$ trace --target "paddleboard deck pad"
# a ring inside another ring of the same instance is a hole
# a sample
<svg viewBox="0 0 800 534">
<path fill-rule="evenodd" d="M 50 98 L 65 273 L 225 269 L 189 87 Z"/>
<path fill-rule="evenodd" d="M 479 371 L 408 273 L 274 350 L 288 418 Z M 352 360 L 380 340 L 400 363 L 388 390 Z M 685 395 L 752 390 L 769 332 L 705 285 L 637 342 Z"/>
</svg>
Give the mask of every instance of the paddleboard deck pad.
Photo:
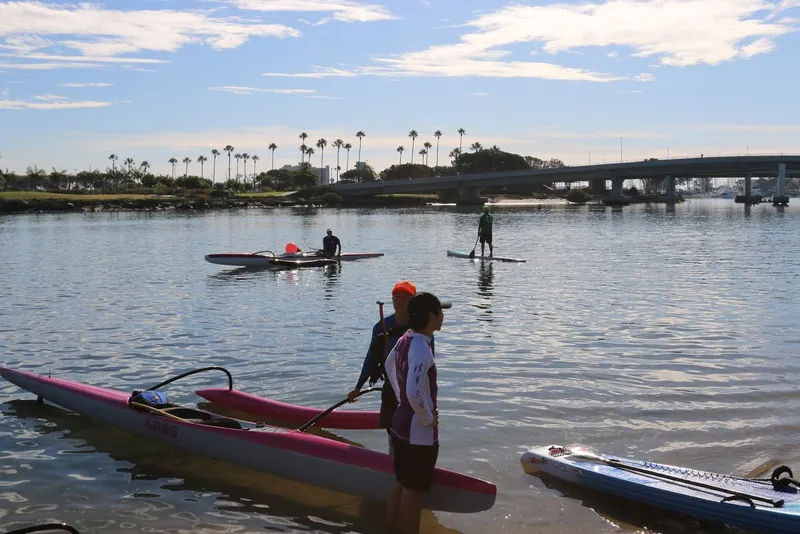
<svg viewBox="0 0 800 534">
<path fill-rule="evenodd" d="M 481 256 L 477 252 L 473 260 L 490 261 L 515 262 L 526 262 L 525 259 L 516 258 L 499 256 Z M 469 252 L 465 252 L 452 250 L 447 250 L 447 256 L 461 258 L 469 258 Z"/>
<path fill-rule="evenodd" d="M 586 446 L 575 444 L 566 447 L 555 445 L 530 449 L 520 459 L 524 472 L 531 474 L 542 472 L 566 481 L 618 497 L 703 519 L 766 533 L 783 534 L 800 532 L 800 493 L 795 485 L 774 484 L 768 479 L 748 479 L 645 461 L 604 456 Z"/>
</svg>

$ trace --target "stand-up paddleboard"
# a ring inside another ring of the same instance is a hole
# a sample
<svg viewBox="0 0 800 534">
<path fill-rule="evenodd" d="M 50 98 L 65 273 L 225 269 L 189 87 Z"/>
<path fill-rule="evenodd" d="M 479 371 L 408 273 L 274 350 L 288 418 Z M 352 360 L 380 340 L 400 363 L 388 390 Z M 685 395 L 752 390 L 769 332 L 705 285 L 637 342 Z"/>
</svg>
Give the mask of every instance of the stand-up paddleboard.
<svg viewBox="0 0 800 534">
<path fill-rule="evenodd" d="M 782 466 L 775 470 L 771 479 L 748 479 L 651 462 L 605 456 L 588 447 L 576 444 L 566 447 L 554 445 L 532 449 L 523 454 L 520 460 L 525 473 L 544 472 L 554 477 L 611 495 L 711 521 L 773 534 L 800 533 L 800 493 L 789 469 Z"/>
<path fill-rule="evenodd" d="M 477 252 L 473 260 L 488 261 L 518 262 L 526 262 L 526 259 L 515 258 L 499 256 L 481 256 Z M 470 252 L 464 252 L 451 250 L 447 250 L 447 255 L 453 257 L 470 259 Z"/>
<path fill-rule="evenodd" d="M 318 256 L 314 253 L 307 252 L 295 254 L 283 254 L 277 255 L 262 252 L 250 253 L 218 253 L 205 255 L 205 260 L 214 264 L 246 267 L 285 266 L 291 265 L 300 266 L 319 266 L 332 264 L 341 261 L 347 261 L 384 256 L 384 253 L 371 252 L 357 253 L 343 253 L 339 256 L 329 258 L 322 256 Z"/>
</svg>

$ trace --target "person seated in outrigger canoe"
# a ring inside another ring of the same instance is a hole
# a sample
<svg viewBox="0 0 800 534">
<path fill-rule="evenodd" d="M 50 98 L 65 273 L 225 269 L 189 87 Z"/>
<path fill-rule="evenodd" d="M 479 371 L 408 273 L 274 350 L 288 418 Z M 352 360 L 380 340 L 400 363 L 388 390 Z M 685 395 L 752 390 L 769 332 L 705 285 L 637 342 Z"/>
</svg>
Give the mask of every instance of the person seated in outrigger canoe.
<svg viewBox="0 0 800 534">
<path fill-rule="evenodd" d="M 389 454 L 393 454 L 393 449 L 390 431 L 393 416 L 398 402 L 390 383 L 387 382 L 384 366 L 385 359 L 398 340 L 409 328 L 408 302 L 412 296 L 416 294 L 416 286 L 408 280 L 403 280 L 396 283 L 392 291 L 392 302 L 394 313 L 378 321 L 373 327 L 369 348 L 365 357 L 355 389 L 347 394 L 351 402 L 356 402 L 356 396 L 367 381 L 371 387 L 382 379 L 380 417 L 380 427 L 386 429 L 389 439 Z M 434 339 L 431 335 L 430 346 L 434 351 Z M 452 303 L 443 302 L 443 307 L 450 308 Z"/>
<path fill-rule="evenodd" d="M 323 239 L 323 248 L 317 252 L 317 255 L 321 255 L 329 258 L 335 256 L 340 257 L 341 253 L 341 243 L 338 237 L 334 236 L 332 231 L 329 227 L 326 232 L 327 234 Z M 338 248 L 338 254 L 337 251 L 337 246 Z"/>
</svg>

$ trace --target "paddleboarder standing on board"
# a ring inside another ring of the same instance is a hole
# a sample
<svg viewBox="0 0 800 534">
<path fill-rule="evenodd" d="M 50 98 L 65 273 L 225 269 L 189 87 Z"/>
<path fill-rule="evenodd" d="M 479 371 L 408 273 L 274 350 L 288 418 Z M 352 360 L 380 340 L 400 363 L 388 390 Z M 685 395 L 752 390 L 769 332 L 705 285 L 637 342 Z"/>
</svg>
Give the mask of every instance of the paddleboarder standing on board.
<svg viewBox="0 0 800 534">
<path fill-rule="evenodd" d="M 327 230 L 327 235 L 323 239 L 323 255 L 327 257 L 331 257 L 335 255 L 340 258 L 341 250 L 341 245 L 340 241 L 338 237 L 334 236 L 332 231 L 329 227 Z M 338 248 L 338 255 L 337 252 L 337 246 Z"/>
<path fill-rule="evenodd" d="M 449 302 L 441 302 L 434 294 L 419 291 L 410 299 L 407 306 L 409 328 L 392 349 L 385 362 L 386 376 L 399 402 L 392 419 L 390 434 L 394 450 L 394 469 L 397 483 L 390 494 L 387 505 L 387 522 L 403 534 L 418 534 L 419 529 L 422 493 L 429 491 L 432 482 L 439 449 L 437 393 L 437 373 L 431 341 L 434 332 L 441 329 L 444 317 L 443 309 L 451 307 Z"/>
<path fill-rule="evenodd" d="M 409 328 L 408 302 L 416 292 L 416 286 L 408 280 L 402 280 L 396 283 L 392 291 L 392 303 L 395 313 L 383 318 L 383 303 L 379 301 L 381 319 L 373 326 L 371 340 L 355 389 L 348 393 L 351 402 L 356 402 L 356 396 L 368 380 L 370 385 L 374 385 L 379 379 L 384 381 L 381 393 L 380 426 L 386 429 L 389 436 L 389 453 L 393 454 L 390 430 L 392 420 L 397 403 L 397 399 L 391 386 L 386 380 L 383 364 L 387 355 L 398 340 Z M 434 341 L 431 336 L 431 346 L 433 351 Z"/>
<path fill-rule="evenodd" d="M 483 212 L 479 220 L 478 233 L 480 238 L 481 250 L 481 257 L 483 257 L 485 244 L 489 244 L 490 253 L 489 257 L 493 257 L 492 232 L 492 228 L 493 218 L 489 211 L 489 206 L 483 206 L 482 210 Z"/>
</svg>

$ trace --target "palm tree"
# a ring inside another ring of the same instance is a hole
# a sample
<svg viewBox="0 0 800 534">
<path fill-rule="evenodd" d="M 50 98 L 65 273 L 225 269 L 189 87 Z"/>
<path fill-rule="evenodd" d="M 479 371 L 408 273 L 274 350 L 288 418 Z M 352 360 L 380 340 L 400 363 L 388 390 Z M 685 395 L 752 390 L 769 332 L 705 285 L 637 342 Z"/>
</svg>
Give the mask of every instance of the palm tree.
<svg viewBox="0 0 800 534">
<path fill-rule="evenodd" d="M 418 136 L 418 134 L 416 130 L 411 130 L 408 135 L 412 140 L 411 155 L 411 163 L 413 166 L 413 162 L 414 146 L 415 140 Z"/>
<path fill-rule="evenodd" d="M 175 165 L 176 165 L 178 161 L 176 158 L 173 157 L 168 160 L 168 161 L 172 166 L 172 176 L 173 180 L 175 176 Z"/>
<path fill-rule="evenodd" d="M 461 152 L 459 148 L 455 148 L 449 153 L 449 157 L 451 157 L 454 161 L 454 165 L 455 165 Z"/>
<path fill-rule="evenodd" d="M 398 152 L 400 156 L 399 160 L 399 164 L 402 165 L 402 156 L 404 149 L 405 148 L 401 145 L 402 146 L 397 147 L 396 151 Z"/>
<path fill-rule="evenodd" d="M 112 171 L 115 171 L 115 161 L 119 159 L 119 158 L 116 154 L 112 154 L 107 158 L 112 161 Z"/>
<path fill-rule="evenodd" d="M 243 174 L 243 178 L 245 182 L 247 180 L 246 167 L 247 161 L 250 157 L 250 155 L 246 153 L 242 153 L 243 165 L 243 169 L 244 167 Z"/>
<path fill-rule="evenodd" d="M 432 148 L 432 144 L 431 143 L 426 141 L 423 146 L 424 146 L 426 153 L 425 151 L 426 156 L 425 161 L 425 165 L 428 165 L 428 154 L 431 148 Z"/>
<path fill-rule="evenodd" d="M 304 144 L 301 144 L 299 148 L 300 148 L 301 154 L 301 166 L 302 166 L 304 162 L 304 158 L 307 153 L 308 146 Z"/>
<path fill-rule="evenodd" d="M 216 160 L 217 156 L 221 153 L 216 149 L 212 149 L 211 151 L 213 158 L 212 178 L 212 182 L 215 182 L 215 174 Z"/>
<path fill-rule="evenodd" d="M 191 161 L 191 158 L 187 157 L 186 156 L 183 160 L 183 161 L 185 164 L 185 177 L 188 177 L 188 166 Z"/>
<path fill-rule="evenodd" d="M 306 132 L 302 132 L 299 136 L 301 140 L 301 147 L 306 147 L 305 140 L 307 139 L 308 135 Z M 303 162 L 302 156 L 303 158 L 303 154 L 307 153 L 305 148 L 301 148 L 301 166 Z"/>
<path fill-rule="evenodd" d="M 462 152 L 462 143 L 463 137 L 466 133 L 466 132 L 463 128 L 459 128 L 458 132 L 460 137 L 459 147 L 458 156 L 456 157 L 459 157 Z M 458 162 L 459 161 L 455 162 L 458 163 Z"/>
<path fill-rule="evenodd" d="M 257 163 L 260 159 L 259 155 L 254 155 L 251 157 L 253 161 L 253 173 L 252 177 L 253 177 L 254 186 L 255 186 L 256 178 L 256 167 Z"/>
<path fill-rule="evenodd" d="M 308 157 L 308 161 L 307 163 L 310 168 L 311 166 L 311 158 L 315 152 L 313 148 L 314 147 L 306 147 L 305 152 L 305 153 Z"/>
<path fill-rule="evenodd" d="M 321 149 L 321 155 L 320 174 L 321 177 L 323 170 L 324 166 L 323 163 L 324 153 L 324 149 L 327 145 L 327 140 L 323 138 L 321 138 L 317 141 L 316 146 Z"/>
<path fill-rule="evenodd" d="M 128 172 L 130 175 L 132 165 L 135 163 L 133 159 L 129 157 L 124 161 L 128 168 Z"/>
<path fill-rule="evenodd" d="M 357 163 L 361 161 L 361 156 L 362 138 L 366 136 L 366 135 L 363 131 L 359 131 L 356 133 L 356 137 L 358 137 L 359 141 L 359 146 Z"/>
<path fill-rule="evenodd" d="M 142 161 L 140 165 L 141 172 L 144 174 L 146 174 L 149 167 L 151 167 L 151 166 L 148 161 L 144 160 L 146 161 Z"/>
<path fill-rule="evenodd" d="M 425 157 L 427 153 L 427 150 L 423 148 L 423 149 L 420 150 L 419 153 L 421 156 L 421 161 L 425 161 Z"/>
<path fill-rule="evenodd" d="M 349 158 L 350 150 L 353 146 L 349 143 L 347 143 L 343 145 L 343 148 L 347 151 L 346 164 L 346 171 L 349 170 Z"/>
<path fill-rule="evenodd" d="M 274 157 L 275 151 L 278 147 L 275 143 L 271 143 L 268 147 L 268 148 L 272 153 L 272 154 L 271 170 L 274 170 Z"/>
<path fill-rule="evenodd" d="M 232 179 L 231 174 L 231 154 L 234 150 L 234 147 L 231 145 L 226 145 L 223 150 L 228 153 L 229 162 L 228 173 L 228 180 Z"/>
<path fill-rule="evenodd" d="M 434 132 L 434 136 L 435 136 L 437 140 L 436 151 L 436 166 L 438 167 L 439 147 L 439 143 L 441 135 L 442 137 L 442 133 L 439 129 Z"/>
<path fill-rule="evenodd" d="M 474 142 L 469 148 L 475 152 L 476 152 L 480 151 L 483 147 L 482 146 L 479 142 Z"/>
<path fill-rule="evenodd" d="M 238 181 L 239 179 L 239 164 L 241 160 L 242 156 L 238 153 L 234 155 L 234 159 L 236 160 L 237 166 L 236 180 Z"/>
<path fill-rule="evenodd" d="M 340 159 L 340 150 L 344 145 L 344 141 L 340 138 L 335 140 L 333 144 L 337 149 L 337 172 L 336 179 L 337 183 L 339 181 Z"/>
<path fill-rule="evenodd" d="M 204 164 L 207 160 L 208 159 L 206 156 L 202 155 L 197 158 L 197 160 L 201 165 L 201 179 L 204 178 Z"/>
</svg>

